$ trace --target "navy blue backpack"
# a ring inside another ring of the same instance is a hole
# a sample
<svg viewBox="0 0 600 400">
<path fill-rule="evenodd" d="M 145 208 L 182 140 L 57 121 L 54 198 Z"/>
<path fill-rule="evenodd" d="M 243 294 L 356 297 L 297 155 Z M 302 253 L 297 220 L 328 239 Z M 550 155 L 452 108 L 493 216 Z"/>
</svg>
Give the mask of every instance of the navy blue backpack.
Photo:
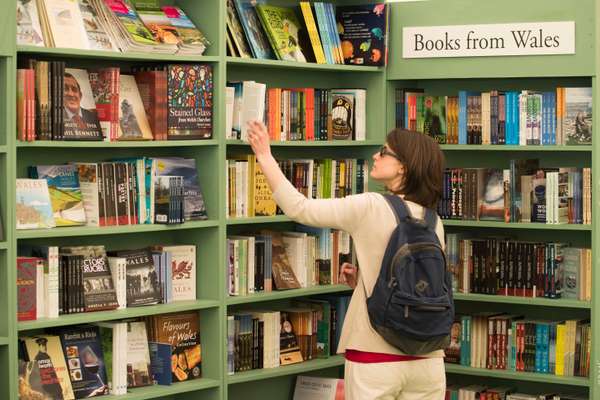
<svg viewBox="0 0 600 400">
<path fill-rule="evenodd" d="M 380 272 L 371 296 L 367 300 L 369 318 L 374 329 L 389 343 L 407 355 L 422 355 L 432 351 L 446 348 L 450 340 L 450 331 L 454 318 L 454 307 L 450 272 L 446 269 L 446 258 L 435 231 L 438 216 L 433 210 L 427 208 L 423 220 L 413 218 L 403 199 L 394 195 L 384 195 L 394 211 L 398 224 L 391 236 L 384 255 Z"/>
</svg>

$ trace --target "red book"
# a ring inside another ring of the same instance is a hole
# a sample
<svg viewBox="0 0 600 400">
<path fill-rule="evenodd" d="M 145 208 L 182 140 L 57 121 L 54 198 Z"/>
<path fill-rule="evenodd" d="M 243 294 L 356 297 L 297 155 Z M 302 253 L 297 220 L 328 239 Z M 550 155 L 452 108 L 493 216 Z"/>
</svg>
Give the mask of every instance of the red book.
<svg viewBox="0 0 600 400">
<path fill-rule="evenodd" d="M 155 140 L 167 140 L 167 71 L 143 71 L 135 73 L 135 78 L 149 123 Z"/>
<path fill-rule="evenodd" d="M 36 305 L 37 299 L 37 280 L 38 268 L 43 268 L 44 259 L 33 257 L 17 257 L 17 297 L 18 302 L 17 317 L 19 321 L 35 320 L 37 317 L 37 309 Z"/>
</svg>

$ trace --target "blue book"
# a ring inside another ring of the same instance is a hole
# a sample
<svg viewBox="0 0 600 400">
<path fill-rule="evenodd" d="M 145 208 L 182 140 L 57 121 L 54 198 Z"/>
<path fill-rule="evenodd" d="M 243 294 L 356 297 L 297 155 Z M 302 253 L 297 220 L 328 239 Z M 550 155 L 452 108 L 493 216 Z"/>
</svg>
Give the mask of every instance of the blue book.
<svg viewBox="0 0 600 400">
<path fill-rule="evenodd" d="M 148 342 L 153 380 L 160 385 L 171 385 L 172 383 L 171 361 L 172 347 L 169 343 Z"/>
<path fill-rule="evenodd" d="M 264 4 L 264 0 L 234 0 L 235 7 L 237 11 L 239 18 L 252 52 L 254 58 L 263 59 L 277 59 L 272 49 L 269 41 L 257 14 L 255 7 L 256 4 Z"/>
</svg>

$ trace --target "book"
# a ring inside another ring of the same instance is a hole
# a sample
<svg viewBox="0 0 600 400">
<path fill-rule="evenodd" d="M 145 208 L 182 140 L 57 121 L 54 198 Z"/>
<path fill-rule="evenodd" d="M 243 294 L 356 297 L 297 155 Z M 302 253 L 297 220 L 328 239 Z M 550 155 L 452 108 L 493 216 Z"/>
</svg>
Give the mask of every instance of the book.
<svg viewBox="0 0 600 400">
<path fill-rule="evenodd" d="M 90 85 L 92 89 L 98 117 L 104 141 L 114 140 L 118 137 L 119 121 L 119 108 L 120 68 L 116 67 L 108 67 L 89 72 Z"/>
<path fill-rule="evenodd" d="M 479 171 L 478 172 L 480 182 L 478 186 L 480 193 L 478 194 L 479 202 L 478 220 L 487 220 L 504 221 L 504 193 L 503 170 L 491 168 L 487 168 Z"/>
<path fill-rule="evenodd" d="M 86 224 L 86 216 L 84 207 L 83 198 L 79 183 L 79 176 L 77 166 L 69 164 L 67 165 L 39 165 L 30 167 L 29 173 L 32 179 L 45 179 L 47 183 L 53 212 L 53 216 L 56 226 L 74 226 Z"/>
<path fill-rule="evenodd" d="M 17 292 L 17 321 L 35 320 L 41 310 L 37 310 L 37 297 L 44 294 L 38 294 L 37 291 L 39 276 L 39 271 L 43 270 L 44 260 L 36 257 L 17 257 L 17 278 L 16 282 Z"/>
<path fill-rule="evenodd" d="M 332 102 L 331 109 L 332 131 L 332 136 L 334 140 L 348 140 L 352 139 L 354 130 L 355 98 L 354 93 L 344 92 L 337 93 L 335 90 L 331 90 Z"/>
<path fill-rule="evenodd" d="M 234 0 L 234 4 L 250 48 L 254 57 L 258 59 L 276 59 L 268 39 L 263 29 L 263 27 L 259 19 L 255 8 L 257 3 L 264 4 L 263 0 L 258 1 L 254 0 Z"/>
<path fill-rule="evenodd" d="M 40 336 L 22 338 L 25 348 L 28 360 L 32 362 L 31 369 L 28 382 L 31 389 L 43 394 L 45 399 L 54 399 L 73 400 L 75 399 L 68 370 L 66 365 L 65 358 L 59 337 L 54 335 L 38 335 Z"/>
<path fill-rule="evenodd" d="M 53 47 L 83 49 L 89 49 L 89 44 L 86 31 L 84 27 L 84 21 L 77 0 L 40 0 L 38 4 L 42 4 L 44 11 L 44 18 L 47 22 L 47 33 L 43 37 L 51 37 L 51 41 L 46 41 L 46 45 Z"/>
<path fill-rule="evenodd" d="M 241 58 L 252 58 L 252 54 L 242 27 L 239 18 L 234 2 L 236 0 L 227 0 L 227 15 L 226 26 L 231 35 L 232 44 Z"/>
<path fill-rule="evenodd" d="M 206 49 L 211 43 L 206 37 L 191 21 L 180 7 L 174 6 L 163 6 L 161 8 L 177 32 L 180 40 L 179 45 L 179 53 L 196 54 L 203 54 Z"/>
<path fill-rule="evenodd" d="M 126 366 L 127 380 L 127 387 L 130 388 L 152 385 L 151 372 L 151 362 L 149 352 L 147 331 L 145 322 L 141 321 L 127 322 Z"/>
<path fill-rule="evenodd" d="M 121 257 L 126 259 L 127 307 L 141 306 L 151 304 L 158 304 L 161 300 L 160 287 L 156 270 L 151 252 L 147 247 L 142 249 L 109 252 L 108 255 L 114 257 Z"/>
<path fill-rule="evenodd" d="M 56 226 L 53 215 L 47 181 L 44 179 L 16 179 L 16 229 L 33 229 L 52 228 Z"/>
<path fill-rule="evenodd" d="M 189 300 L 196 300 L 196 289 L 197 285 L 196 278 L 197 274 L 196 261 L 196 245 L 174 245 L 172 246 L 158 246 L 161 251 L 170 253 L 172 277 L 166 277 L 172 279 L 172 301 Z"/>
<path fill-rule="evenodd" d="M 111 273 L 108 261 L 105 256 L 99 256 L 97 257 L 84 257 L 82 261 L 84 298 L 85 312 L 117 309 L 118 305 L 114 282 Z"/>
<path fill-rule="evenodd" d="M 212 66 L 205 64 L 174 64 L 168 66 L 167 91 L 168 117 L 167 121 L 168 125 L 168 140 L 195 139 L 209 139 L 212 135 L 213 111 L 213 81 Z"/>
<path fill-rule="evenodd" d="M 114 51 L 118 51 L 118 50 L 111 37 L 108 33 L 95 7 L 91 4 L 90 0 L 79 0 L 79 6 L 88 40 L 89 48 L 93 50 Z"/>
<path fill-rule="evenodd" d="M 17 43 L 19 45 L 43 46 L 45 45 L 40 24 L 36 0 L 17 0 L 16 9 Z"/>
<path fill-rule="evenodd" d="M 569 87 L 564 89 L 564 93 L 565 113 L 562 127 L 566 145 L 590 145 L 592 141 L 592 87 L 573 88 Z"/>
<path fill-rule="evenodd" d="M 158 385 L 170 385 L 173 383 L 171 370 L 172 364 L 171 365 L 172 346 L 167 343 L 161 343 L 152 341 L 148 341 L 151 364 L 151 367 L 153 379 Z"/>
<path fill-rule="evenodd" d="M 303 28 L 296 15 L 294 9 L 287 7 L 281 7 L 263 4 L 257 4 L 256 9 L 259 17 L 278 59 L 291 61 L 306 62 L 306 59 L 299 45 L 299 31 Z"/>
<path fill-rule="evenodd" d="M 78 327 L 71 327 L 60 329 L 59 334 L 74 394 L 76 399 L 88 398 L 108 394 L 109 389 L 107 383 L 108 382 L 101 342 L 99 328 L 96 326 L 82 326 Z"/>
<path fill-rule="evenodd" d="M 144 108 L 144 107 L 134 76 L 121 74 L 119 78 L 119 100 L 120 102 L 118 116 L 119 114 L 119 127 L 118 140 L 152 140 L 153 137 Z"/>
<path fill-rule="evenodd" d="M 294 389 L 293 400 L 344 400 L 344 379 L 319 377 L 299 375 L 296 379 L 296 381 Z"/>
<path fill-rule="evenodd" d="M 388 7 L 385 3 L 370 4 L 343 6 L 336 7 L 336 16 L 341 43 L 342 52 L 345 64 L 366 65 L 372 65 L 379 66 L 386 65 L 387 61 L 388 19 L 389 12 Z"/>
<path fill-rule="evenodd" d="M 89 79 L 88 72 L 82 69 L 65 68 L 64 76 L 63 95 L 64 105 L 63 112 L 64 140 L 102 140 L 102 133 L 96 110 L 96 106 Z"/>
</svg>

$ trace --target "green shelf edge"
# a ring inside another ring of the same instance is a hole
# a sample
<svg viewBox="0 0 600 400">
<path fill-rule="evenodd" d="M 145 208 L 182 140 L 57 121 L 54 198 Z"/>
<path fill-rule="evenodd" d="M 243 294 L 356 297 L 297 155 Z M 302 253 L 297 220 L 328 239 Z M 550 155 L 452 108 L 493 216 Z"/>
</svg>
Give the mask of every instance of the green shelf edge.
<svg viewBox="0 0 600 400">
<path fill-rule="evenodd" d="M 17 239 L 50 238 L 57 237 L 88 236 L 99 235 L 124 234 L 155 232 L 217 227 L 220 223 L 216 220 L 207 220 L 205 221 L 196 221 L 173 225 L 153 224 L 101 227 L 62 227 L 46 229 L 16 230 L 16 235 Z"/>
<path fill-rule="evenodd" d="M 57 318 L 47 318 L 36 320 L 18 322 L 17 327 L 19 331 L 26 331 L 30 330 L 89 323 L 139 317 L 152 315 L 205 309 L 218 307 L 221 303 L 217 300 L 197 300 L 195 301 L 183 301 L 166 304 L 161 304 L 146 306 L 128 308 L 121 310 L 117 310 L 103 311 L 62 315 Z"/>
<path fill-rule="evenodd" d="M 299 373 L 340 366 L 344 365 L 344 357 L 341 355 L 335 355 L 325 359 L 316 359 L 295 364 L 273 368 L 261 369 L 242 372 L 226 376 L 226 380 L 227 384 L 235 384 L 255 381 L 277 377 L 290 375 L 294 375 Z"/>
<path fill-rule="evenodd" d="M 494 378 L 509 379 L 520 381 L 540 382 L 554 384 L 586 387 L 590 387 L 590 381 L 588 378 L 580 377 L 571 377 L 537 373 L 487 369 L 479 368 L 474 368 L 455 364 L 445 363 L 446 373 L 481 376 Z"/>
<path fill-rule="evenodd" d="M 1 338 L 0 336 L 0 346 L 5 345 L 9 345 L 11 342 L 11 340 L 7 337 L 2 336 Z"/>
<path fill-rule="evenodd" d="M 352 147 L 375 146 L 381 146 L 383 141 L 371 140 L 360 141 L 348 140 L 333 140 L 331 141 L 271 141 L 270 145 L 273 147 Z M 241 140 L 227 140 L 226 143 L 229 146 L 249 146 L 249 143 Z"/>
<path fill-rule="evenodd" d="M 570 146 L 563 145 L 545 146 L 534 146 L 530 145 L 526 146 L 514 145 L 467 145 L 445 144 L 440 145 L 442 150 L 447 151 L 504 151 L 543 152 L 585 152 L 592 153 L 592 145 Z"/>
<path fill-rule="evenodd" d="M 533 298 L 529 297 L 510 296 L 496 295 L 476 294 L 454 293 L 453 297 L 455 301 L 482 302 L 512 304 L 519 304 L 531 306 L 568 308 L 587 309 L 591 309 L 591 302 L 566 299 Z"/>
<path fill-rule="evenodd" d="M 230 218 L 226 219 L 226 225 L 234 225 L 257 224 L 270 223 L 287 222 L 291 222 L 291 219 L 285 215 L 277 215 L 273 216 L 264 216 L 241 218 Z"/>
<path fill-rule="evenodd" d="M 465 220 L 442 219 L 444 226 L 462 227 L 485 228 L 519 229 L 542 230 L 547 230 L 558 231 L 562 230 L 571 231 L 591 231 L 593 227 L 589 224 L 555 224 L 533 223 L 508 223 L 497 221 Z"/>
<path fill-rule="evenodd" d="M 3 154 L 8 152 L 8 146 L 4 145 L 0 145 L 0 154 Z"/>
<path fill-rule="evenodd" d="M 151 53 L 129 52 L 125 53 L 95 50 L 87 50 L 64 48 L 53 48 L 30 46 L 17 46 L 17 53 L 21 53 L 34 54 L 44 56 L 53 56 L 75 58 L 86 58 L 125 61 L 129 60 L 134 61 L 162 61 L 175 63 L 182 62 L 218 62 L 221 58 L 216 56 L 181 55 L 177 54 L 163 54 Z"/>
<path fill-rule="evenodd" d="M 183 393 L 220 387 L 220 381 L 215 379 L 203 378 L 198 379 L 185 382 L 178 382 L 168 386 L 159 385 L 155 385 L 144 387 L 131 389 L 124 395 L 116 395 L 100 396 L 104 400 L 138 400 L 159 398 L 163 398 L 163 396 L 169 396 Z"/>
<path fill-rule="evenodd" d="M 17 148 L 144 148 L 167 147 L 189 147 L 212 146 L 218 145 L 218 140 L 212 139 L 210 140 L 189 140 L 155 141 L 121 141 L 113 142 L 91 141 L 49 141 L 17 142 Z"/>
<path fill-rule="evenodd" d="M 232 305 L 245 304 L 291 298 L 323 294 L 349 292 L 352 290 L 349 286 L 343 285 L 324 285 L 320 286 L 307 288 L 295 289 L 267 292 L 262 292 L 244 296 L 228 296 L 226 300 L 227 305 Z"/>
<path fill-rule="evenodd" d="M 339 72 L 372 72 L 380 73 L 384 71 L 384 68 L 373 66 L 357 66 L 351 65 L 329 64 L 306 63 L 289 61 L 242 58 L 237 57 L 227 56 L 226 59 L 226 64 L 229 65 L 255 67 L 282 68 L 288 69 L 311 70 L 336 71 Z"/>
<path fill-rule="evenodd" d="M 4 250 L 8 248 L 8 244 L 5 240 L 4 242 L 0 242 L 0 250 Z"/>
</svg>

